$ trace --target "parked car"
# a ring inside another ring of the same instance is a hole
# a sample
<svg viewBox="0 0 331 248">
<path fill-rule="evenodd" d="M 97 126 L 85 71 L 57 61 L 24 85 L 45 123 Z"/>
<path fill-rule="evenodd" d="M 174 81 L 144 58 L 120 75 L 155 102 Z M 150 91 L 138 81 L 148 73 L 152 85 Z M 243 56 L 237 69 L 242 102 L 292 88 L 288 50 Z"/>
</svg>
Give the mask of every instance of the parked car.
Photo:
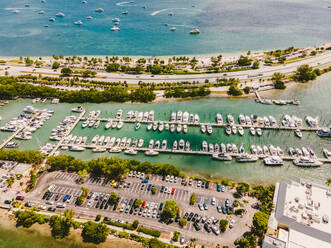
<svg viewBox="0 0 331 248">
<path fill-rule="evenodd" d="M 56 210 L 56 208 L 52 207 L 50 207 L 46 210 L 53 212 L 57 211 Z"/>
<path fill-rule="evenodd" d="M 19 196 L 21 195 L 17 196 L 16 195 L 16 200 L 24 201 L 23 200 L 25 199 L 24 196 Z"/>
<path fill-rule="evenodd" d="M 204 228 L 209 234 L 211 231 L 211 229 L 207 223 L 204 224 Z"/>
<path fill-rule="evenodd" d="M 198 223 L 194 222 L 194 224 L 193 225 L 196 230 L 196 231 L 200 231 L 201 229 L 201 228 Z"/>
</svg>

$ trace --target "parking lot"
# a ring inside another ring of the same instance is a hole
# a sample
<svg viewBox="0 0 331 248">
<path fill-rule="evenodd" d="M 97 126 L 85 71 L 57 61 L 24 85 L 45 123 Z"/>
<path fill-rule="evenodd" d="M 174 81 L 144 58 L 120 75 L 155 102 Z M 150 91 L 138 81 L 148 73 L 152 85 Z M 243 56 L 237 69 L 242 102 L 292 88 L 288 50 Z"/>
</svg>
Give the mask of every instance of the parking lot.
<svg viewBox="0 0 331 248">
<path fill-rule="evenodd" d="M 231 191 L 226 187 L 218 193 L 216 184 L 209 184 L 207 188 L 206 181 L 202 189 L 203 182 L 195 180 L 177 178 L 177 179 L 153 175 L 147 180 L 144 174 L 137 176 L 129 176 L 120 184 L 112 180 L 101 178 L 86 177 L 83 181 L 75 174 L 60 172 L 55 172 L 51 174 L 47 174 L 43 180 L 47 181 L 49 186 L 34 190 L 34 192 L 27 196 L 26 200 L 47 210 L 62 212 L 66 208 L 73 208 L 76 213 L 83 213 L 90 216 L 96 216 L 98 213 L 115 221 L 127 221 L 131 222 L 136 219 L 148 227 L 169 233 L 179 229 L 178 223 L 178 219 L 167 225 L 159 222 L 159 219 L 163 203 L 168 200 L 175 200 L 181 209 L 180 217 L 185 217 L 188 221 L 187 225 L 179 230 L 184 235 L 189 238 L 194 237 L 205 242 L 218 242 L 225 234 L 219 234 L 219 219 L 230 218 L 216 207 L 224 205 L 227 198 L 231 206 L 234 200 Z M 90 192 L 86 200 L 83 205 L 79 206 L 75 204 L 77 199 L 82 193 L 81 187 L 89 188 Z M 119 199 L 117 205 L 110 205 L 109 200 L 111 192 L 117 193 Z M 232 228 L 229 232 L 241 232 L 234 217 L 229 221 Z M 193 192 L 196 194 L 196 202 L 193 206 L 189 205 L 190 198 Z M 142 200 L 143 204 L 136 208 L 133 207 L 138 198 Z M 156 188 L 155 193 L 151 193 L 153 188 Z M 50 196 L 44 194 L 50 192 Z"/>
</svg>

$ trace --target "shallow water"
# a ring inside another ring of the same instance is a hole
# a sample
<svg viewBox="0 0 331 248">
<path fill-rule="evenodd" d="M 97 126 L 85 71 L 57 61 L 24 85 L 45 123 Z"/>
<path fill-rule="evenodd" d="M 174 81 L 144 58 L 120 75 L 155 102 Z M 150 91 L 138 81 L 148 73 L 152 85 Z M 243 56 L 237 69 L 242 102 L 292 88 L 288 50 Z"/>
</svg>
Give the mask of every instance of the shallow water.
<svg viewBox="0 0 331 248">
<path fill-rule="evenodd" d="M 235 0 L 206 0 L 202 1 L 194 0 L 162 0 L 158 1 L 148 0 L 137 0 L 133 3 L 119 0 L 106 0 L 90 1 L 86 4 L 82 4 L 78 1 L 65 0 L 49 1 L 44 4 L 37 0 L 20 0 L 10 1 L 0 0 L 0 56 L 50 56 L 54 54 L 59 55 L 142 55 L 151 56 L 164 55 L 234 53 L 251 50 L 262 50 L 287 47 L 291 46 L 302 47 L 319 44 L 331 41 L 331 14 L 330 3 L 324 0 Z M 112 19 L 118 16 L 121 20 L 120 32 L 113 32 L 109 29 L 113 26 Z M 64 13 L 65 17 L 57 17 L 54 23 L 48 21 L 49 17 L 54 17 L 60 11 Z M 189 31 L 198 27 L 201 31 L 200 35 L 190 35 Z M 85 23 L 81 26 L 73 25 L 76 20 L 81 20 Z M 96 8 L 103 8 L 105 13 L 95 13 Z M 177 27 L 177 32 L 168 31 L 172 27 Z M 125 10 L 129 11 L 129 15 L 120 15 Z M 86 20 L 86 16 L 93 16 L 94 20 Z M 19 14 L 11 13 L 15 9 L 20 10 Z M 38 14 L 40 10 L 44 10 L 45 14 Z M 30 7 L 25 7 L 26 3 L 30 3 Z M 168 16 L 171 11 L 174 16 Z M 43 25 L 50 25 L 46 29 Z M 170 24 L 167 28 L 164 23 Z"/>
<path fill-rule="evenodd" d="M 284 91 L 269 91 L 262 95 L 275 99 L 290 99 L 297 98 L 301 101 L 301 105 L 297 106 L 290 105 L 282 106 L 256 104 L 252 98 L 233 99 L 229 98 L 210 98 L 188 101 L 177 101 L 161 102 L 150 104 L 118 104 L 114 103 L 100 104 L 83 104 L 87 111 L 101 109 L 103 117 L 114 117 L 118 109 L 123 109 L 124 113 L 130 110 L 144 111 L 155 110 L 155 119 L 168 120 L 171 112 L 181 110 L 199 114 L 202 122 L 214 122 L 217 112 L 222 113 L 224 119 L 228 113 L 234 114 L 236 121 L 239 114 L 256 114 L 260 116 L 273 115 L 279 122 L 285 114 L 295 115 L 304 119 L 305 115 L 320 116 L 320 126 L 331 126 L 330 91 L 331 74 L 327 74 L 313 82 L 305 84 L 294 84 Z M 239 164 L 235 162 L 217 162 L 206 156 L 186 155 L 162 154 L 156 157 L 148 157 L 141 153 L 134 157 L 122 154 L 95 153 L 88 150 L 81 153 L 63 152 L 86 160 L 102 156 L 117 156 L 156 163 L 171 163 L 190 172 L 208 174 L 214 177 L 223 177 L 252 182 L 274 182 L 280 179 L 296 176 L 312 179 L 324 183 L 326 178 L 331 176 L 331 164 L 324 164 L 320 168 L 312 169 L 299 168 L 288 162 L 282 167 L 277 168 L 265 167 L 261 161 L 255 163 Z M 90 141 L 95 134 L 118 137 L 144 138 L 146 143 L 151 139 L 158 140 L 167 139 L 169 148 L 175 139 L 190 140 L 191 148 L 199 150 L 203 140 L 215 143 L 234 143 L 239 147 L 242 143 L 247 151 L 251 144 L 262 145 L 272 144 L 281 147 L 285 152 L 290 147 L 311 147 L 319 157 L 322 157 L 322 147 L 331 150 L 331 139 L 321 139 L 312 132 L 304 132 L 302 139 L 297 139 L 291 131 L 265 131 L 261 137 L 249 135 L 246 128 L 244 136 L 235 135 L 227 136 L 222 128 L 215 128 L 212 135 L 201 134 L 198 127 L 189 127 L 188 134 L 171 133 L 167 131 L 157 132 L 147 131 L 145 124 L 136 132 L 133 124 L 125 124 L 121 130 L 114 129 L 104 130 L 104 122 L 98 129 L 90 128 L 82 129 L 80 124 L 73 131 L 73 135 L 88 136 Z M 71 114 L 70 109 L 78 105 L 64 103 L 53 105 L 48 102 L 35 104 L 36 107 L 43 108 L 49 107 L 55 110 L 54 116 L 39 130 L 33 134 L 33 139 L 28 141 L 16 141 L 20 143 L 19 149 L 38 149 L 43 144 L 47 143 L 50 132 L 67 115 Z M 1 125 L 11 118 L 18 115 L 26 105 L 31 105 L 31 100 L 24 100 L 11 101 L 7 106 L 0 108 L 0 114 L 3 118 Z M 9 133 L 0 132 L 0 139 L 3 140 Z"/>
</svg>

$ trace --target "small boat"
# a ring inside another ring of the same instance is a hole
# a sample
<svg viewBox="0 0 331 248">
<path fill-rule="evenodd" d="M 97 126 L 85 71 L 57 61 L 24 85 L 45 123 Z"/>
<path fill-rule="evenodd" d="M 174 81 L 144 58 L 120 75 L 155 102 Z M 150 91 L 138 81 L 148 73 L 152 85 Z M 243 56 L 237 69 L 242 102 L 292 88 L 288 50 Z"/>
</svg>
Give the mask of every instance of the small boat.
<svg viewBox="0 0 331 248">
<path fill-rule="evenodd" d="M 110 120 L 106 123 L 105 128 L 106 130 L 110 128 L 112 124 L 112 120 Z"/>
<path fill-rule="evenodd" d="M 94 128 L 98 128 L 100 124 L 100 120 L 99 120 L 95 122 L 93 126 Z"/>
<path fill-rule="evenodd" d="M 116 146 L 112 148 L 110 148 L 109 152 L 112 153 L 120 153 L 122 150 L 120 147 Z"/>
<path fill-rule="evenodd" d="M 54 17 L 50 17 L 49 20 L 51 22 L 55 22 L 55 18 Z"/>
<path fill-rule="evenodd" d="M 296 129 L 295 131 L 294 129 L 294 133 L 297 137 L 302 138 L 302 133 L 300 129 Z"/>
<path fill-rule="evenodd" d="M 64 13 L 60 12 L 59 11 L 56 15 L 56 17 L 64 17 L 66 15 Z"/>
<path fill-rule="evenodd" d="M 325 158 L 329 159 L 330 156 L 331 158 L 331 153 L 328 149 L 324 148 L 323 150 L 323 154 Z"/>
<path fill-rule="evenodd" d="M 238 128 L 238 132 L 242 137 L 244 135 L 244 131 L 243 127 L 239 126 Z"/>
<path fill-rule="evenodd" d="M 219 124 L 223 124 L 223 119 L 221 114 L 217 113 L 216 116 L 216 123 Z"/>
<path fill-rule="evenodd" d="M 98 8 L 94 11 L 100 13 L 104 12 L 104 9 L 102 8 Z"/>
<path fill-rule="evenodd" d="M 254 127 L 250 127 L 250 133 L 253 137 L 254 135 L 255 137 L 256 131 Z"/>
<path fill-rule="evenodd" d="M 190 151 L 190 142 L 188 141 L 186 141 L 185 148 L 186 151 Z"/>
<path fill-rule="evenodd" d="M 127 11 L 123 11 L 122 14 L 126 15 L 130 12 Z"/>
<path fill-rule="evenodd" d="M 40 10 L 38 14 L 44 14 L 46 12 L 42 10 L 41 11 Z"/>
<path fill-rule="evenodd" d="M 144 140 L 143 139 L 139 139 L 138 144 L 138 148 L 141 148 L 143 146 L 144 142 Z"/>
<path fill-rule="evenodd" d="M 292 162 L 296 165 L 302 167 L 320 167 L 318 166 L 322 165 L 322 161 L 321 163 L 319 160 L 307 157 L 301 157 L 297 158 Z"/>
<path fill-rule="evenodd" d="M 164 129 L 164 123 L 162 122 L 161 121 L 158 127 L 159 132 L 162 132 Z"/>
<path fill-rule="evenodd" d="M 172 134 L 175 130 L 176 129 L 174 124 L 171 124 L 170 127 L 170 131 Z"/>
<path fill-rule="evenodd" d="M 168 131 L 170 127 L 169 123 L 166 123 L 164 128 L 167 132 Z"/>
<path fill-rule="evenodd" d="M 200 34 L 200 30 L 198 29 L 194 29 L 189 32 L 191 34 Z"/>
<path fill-rule="evenodd" d="M 180 124 L 178 124 L 177 127 L 176 131 L 177 129 L 177 133 L 180 133 L 182 130 L 182 125 Z"/>
<path fill-rule="evenodd" d="M 71 151 L 73 151 L 80 152 L 85 150 L 85 148 L 84 147 L 76 146 L 72 146 L 68 149 Z"/>
<path fill-rule="evenodd" d="M 8 142 L 8 145 L 7 143 L 6 148 L 15 148 L 19 146 L 19 144 L 15 142 Z"/>
<path fill-rule="evenodd" d="M 79 20 L 73 23 L 76 25 L 83 25 L 83 22 L 81 20 Z"/>
<path fill-rule="evenodd" d="M 258 159 L 259 158 L 255 155 L 246 154 L 242 154 L 240 155 L 236 158 L 237 163 L 238 162 L 256 162 Z"/>
<path fill-rule="evenodd" d="M 206 141 L 203 141 L 202 144 L 202 151 L 207 152 L 208 148 L 208 145 Z"/>
<path fill-rule="evenodd" d="M 232 132 L 233 134 L 237 134 L 237 127 L 236 126 L 232 126 Z"/>
<path fill-rule="evenodd" d="M 97 153 L 101 153 L 106 151 L 106 148 L 102 147 L 97 147 L 93 149 L 92 148 L 92 152 Z"/>
<path fill-rule="evenodd" d="M 154 145 L 154 149 L 160 149 L 160 142 L 161 141 L 157 140 Z"/>
<path fill-rule="evenodd" d="M 232 156 L 229 155 L 224 153 L 214 153 L 213 155 L 212 153 L 212 158 L 216 160 L 223 161 L 230 161 L 232 160 Z"/>
<path fill-rule="evenodd" d="M 150 131 L 152 129 L 153 125 L 152 123 L 148 123 L 147 126 L 147 130 Z"/>
<path fill-rule="evenodd" d="M 282 159 L 278 156 L 273 156 L 265 158 L 264 159 L 264 164 L 270 166 L 282 166 L 284 163 Z"/>
<path fill-rule="evenodd" d="M 230 135 L 232 131 L 231 132 L 231 127 L 230 126 L 226 126 L 225 129 L 226 134 L 229 135 Z"/>
<path fill-rule="evenodd" d="M 186 124 L 184 124 L 183 127 L 183 132 L 185 135 L 188 131 L 188 128 Z"/>
<path fill-rule="evenodd" d="M 86 19 L 89 20 L 90 20 L 94 18 L 91 16 L 87 16 Z"/>
<path fill-rule="evenodd" d="M 128 155 L 137 155 L 138 153 L 138 151 L 131 148 L 124 151 L 124 153 Z"/>
<path fill-rule="evenodd" d="M 159 152 L 157 151 L 151 150 L 149 150 L 145 152 L 145 155 L 150 156 L 154 156 L 159 155 Z"/>
<path fill-rule="evenodd" d="M 163 140 L 162 143 L 161 149 L 164 150 L 168 149 L 167 148 L 167 140 Z"/>
<path fill-rule="evenodd" d="M 113 121 L 111 126 L 113 129 L 117 127 L 118 123 L 115 121 Z"/>
<path fill-rule="evenodd" d="M 158 128 L 158 122 L 154 122 L 152 127 L 153 131 L 156 131 Z"/>
<path fill-rule="evenodd" d="M 113 31 L 120 31 L 120 28 L 118 26 L 114 26 L 110 29 Z"/>
<path fill-rule="evenodd" d="M 21 12 L 18 10 L 13 10 L 12 13 L 17 14 Z"/>
<path fill-rule="evenodd" d="M 205 125 L 201 125 L 200 129 L 202 133 L 206 133 L 206 126 Z"/>
<path fill-rule="evenodd" d="M 214 151 L 214 146 L 211 142 L 209 145 L 209 152 L 213 153 Z"/>
<path fill-rule="evenodd" d="M 260 136 L 262 135 L 262 132 L 261 128 L 256 128 L 256 133 L 259 137 Z"/>
<path fill-rule="evenodd" d="M 151 149 L 152 149 L 154 145 L 154 141 L 152 138 L 149 142 L 149 144 L 148 148 Z"/>
<path fill-rule="evenodd" d="M 212 126 L 209 122 L 207 125 L 207 132 L 208 134 L 212 134 L 213 130 Z"/>
<path fill-rule="evenodd" d="M 84 108 L 80 106 L 79 106 L 75 108 L 70 109 L 73 111 L 71 112 L 82 113 L 84 109 Z"/>
<path fill-rule="evenodd" d="M 178 146 L 177 140 L 176 139 L 173 143 L 173 149 L 172 147 L 173 150 L 177 150 Z"/>
<path fill-rule="evenodd" d="M 123 127 L 124 123 L 121 121 L 119 121 L 117 125 L 117 129 L 121 129 Z"/>
<path fill-rule="evenodd" d="M 120 19 L 118 18 L 113 18 L 112 21 L 115 22 L 120 22 Z"/>
<path fill-rule="evenodd" d="M 141 123 L 140 122 L 136 122 L 135 126 L 135 130 L 137 130 L 141 127 Z"/>
<path fill-rule="evenodd" d="M 179 150 L 184 150 L 185 144 L 184 140 L 182 139 L 180 139 L 179 144 Z"/>
</svg>

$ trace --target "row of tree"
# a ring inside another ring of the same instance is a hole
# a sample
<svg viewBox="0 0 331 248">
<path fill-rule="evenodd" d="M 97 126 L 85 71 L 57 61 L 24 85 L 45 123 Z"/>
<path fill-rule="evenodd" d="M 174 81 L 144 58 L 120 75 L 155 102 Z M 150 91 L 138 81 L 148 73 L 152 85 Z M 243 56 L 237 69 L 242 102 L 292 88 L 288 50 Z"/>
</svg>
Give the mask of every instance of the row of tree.
<svg viewBox="0 0 331 248">
<path fill-rule="evenodd" d="M 171 97 L 178 98 L 183 98 L 192 97 L 205 96 L 210 95 L 211 92 L 209 88 L 202 86 L 203 87 L 192 88 L 188 88 L 188 89 L 180 87 L 170 88 L 166 89 L 164 94 L 166 98 L 173 98 Z"/>
<path fill-rule="evenodd" d="M 22 97 L 31 98 L 42 97 L 40 98 L 50 97 L 59 98 L 61 102 L 79 103 L 90 102 L 94 103 L 111 102 L 109 101 L 118 102 L 124 102 L 128 101 L 141 102 L 149 102 L 155 100 L 155 93 L 150 89 L 140 89 L 134 90 L 130 92 L 125 88 L 119 87 L 113 87 L 100 91 L 94 89 L 84 90 L 71 90 L 63 91 L 53 88 L 46 86 L 35 86 L 30 84 L 22 83 L 18 83 L 15 78 L 1 77 L 0 80 L 0 99 L 12 99 L 17 96 Z"/>
<path fill-rule="evenodd" d="M 39 164 L 43 161 L 44 157 L 39 151 L 28 150 L 22 151 L 15 149 L 7 150 L 1 149 L 0 152 L 0 160 L 16 161 L 16 162 L 32 164 Z"/>
<path fill-rule="evenodd" d="M 180 170 L 173 165 L 167 164 L 152 164 L 148 162 L 140 162 L 135 160 L 131 160 L 123 159 L 116 157 L 111 158 L 101 157 L 95 160 L 85 161 L 80 160 L 75 158 L 71 156 L 63 155 L 53 156 L 48 158 L 47 163 L 50 167 L 50 170 L 60 170 L 79 173 L 84 171 L 93 175 L 98 177 L 103 176 L 109 178 L 113 178 L 118 179 L 120 178 L 130 171 L 133 170 L 139 171 L 148 174 L 169 175 L 180 176 L 181 174 Z"/>
</svg>

